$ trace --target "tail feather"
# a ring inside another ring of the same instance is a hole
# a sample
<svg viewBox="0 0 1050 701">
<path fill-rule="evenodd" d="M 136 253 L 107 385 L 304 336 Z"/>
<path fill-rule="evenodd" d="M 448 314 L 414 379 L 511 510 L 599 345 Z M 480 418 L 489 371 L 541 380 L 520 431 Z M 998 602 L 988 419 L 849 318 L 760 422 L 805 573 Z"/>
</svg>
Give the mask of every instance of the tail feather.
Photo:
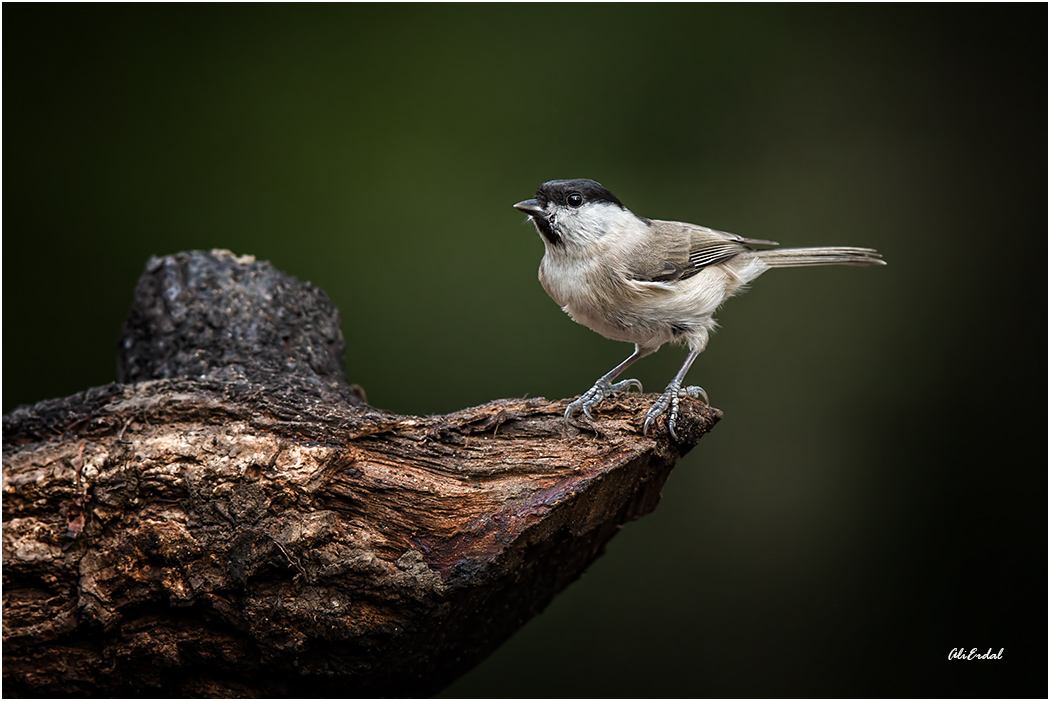
<svg viewBox="0 0 1050 701">
<path fill-rule="evenodd" d="M 810 247 L 808 248 L 788 248 L 767 250 L 759 252 L 759 258 L 767 265 L 771 267 L 793 267 L 835 265 L 850 265 L 859 266 L 884 265 L 881 255 L 875 249 L 852 247 Z"/>
</svg>

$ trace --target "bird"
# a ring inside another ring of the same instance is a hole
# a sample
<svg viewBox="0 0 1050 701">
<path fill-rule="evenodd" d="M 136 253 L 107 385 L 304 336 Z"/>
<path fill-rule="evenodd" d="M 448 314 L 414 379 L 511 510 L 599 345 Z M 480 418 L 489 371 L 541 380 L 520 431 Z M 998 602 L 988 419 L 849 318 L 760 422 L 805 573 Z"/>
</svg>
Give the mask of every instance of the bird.
<svg viewBox="0 0 1050 701">
<path fill-rule="evenodd" d="M 885 265 L 880 253 L 870 248 L 834 246 L 782 248 L 774 241 L 745 237 L 689 223 L 651 219 L 633 213 L 615 195 L 595 180 L 579 178 L 546 181 L 536 190 L 535 197 L 512 205 L 532 222 L 545 247 L 538 274 L 542 287 L 570 318 L 609 339 L 634 344 L 634 352 L 573 401 L 563 413 L 566 427 L 579 411 L 594 422 L 592 411 L 606 398 L 642 385 L 637 379 L 615 381 L 627 368 L 671 342 L 689 348 L 683 365 L 647 413 L 641 432 L 648 438 L 650 429 L 665 413 L 670 436 L 676 441 L 680 399 L 693 398 L 708 404 L 708 395 L 701 386 L 682 386 L 688 370 L 707 345 L 715 326 L 714 313 L 727 299 L 744 290 L 749 283 L 771 268 L 835 265 L 868 266 Z"/>
</svg>

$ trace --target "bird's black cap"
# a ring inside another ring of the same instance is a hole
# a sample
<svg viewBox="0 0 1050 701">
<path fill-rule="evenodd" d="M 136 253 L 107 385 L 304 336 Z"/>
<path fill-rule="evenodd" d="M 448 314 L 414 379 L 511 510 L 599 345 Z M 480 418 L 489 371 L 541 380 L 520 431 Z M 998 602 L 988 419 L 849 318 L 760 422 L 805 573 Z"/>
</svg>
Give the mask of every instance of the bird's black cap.
<svg viewBox="0 0 1050 701">
<path fill-rule="evenodd" d="M 543 203 L 552 202 L 558 205 L 568 205 L 567 198 L 573 194 L 579 194 L 583 196 L 585 202 L 606 202 L 625 208 L 618 198 L 598 182 L 588 179 L 568 179 L 564 180 L 554 180 L 546 182 L 539 187 L 536 193 L 536 199 Z"/>
</svg>

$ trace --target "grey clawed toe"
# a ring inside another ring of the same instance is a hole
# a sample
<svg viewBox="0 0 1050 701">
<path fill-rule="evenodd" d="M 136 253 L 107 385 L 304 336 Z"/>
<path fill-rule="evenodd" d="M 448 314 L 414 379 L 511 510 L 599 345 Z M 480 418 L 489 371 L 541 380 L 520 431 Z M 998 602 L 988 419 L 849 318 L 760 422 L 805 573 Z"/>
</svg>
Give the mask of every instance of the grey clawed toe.
<svg viewBox="0 0 1050 701">
<path fill-rule="evenodd" d="M 575 413 L 582 412 L 589 420 L 594 421 L 591 411 L 605 399 L 619 393 L 627 391 L 633 386 L 638 388 L 639 392 L 643 391 L 641 383 L 636 379 L 629 379 L 612 384 L 603 378 L 596 383 L 593 387 L 568 405 L 564 414 L 564 419 L 567 424 Z"/>
<path fill-rule="evenodd" d="M 669 385 L 665 391 L 649 410 L 643 425 L 643 435 L 648 437 L 650 426 L 662 415 L 670 410 L 668 417 L 668 429 L 673 439 L 677 442 L 679 438 L 676 431 L 680 399 L 687 397 L 701 400 L 705 405 L 709 403 L 707 393 L 703 388 L 698 386 L 680 387 L 680 382 L 676 379 Z"/>
</svg>

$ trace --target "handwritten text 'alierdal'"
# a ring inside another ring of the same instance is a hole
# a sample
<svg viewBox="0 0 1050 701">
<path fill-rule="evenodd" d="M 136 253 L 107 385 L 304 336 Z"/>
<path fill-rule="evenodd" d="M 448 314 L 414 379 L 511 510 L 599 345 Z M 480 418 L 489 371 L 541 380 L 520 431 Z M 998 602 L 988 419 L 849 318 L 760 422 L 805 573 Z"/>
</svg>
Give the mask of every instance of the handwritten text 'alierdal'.
<svg viewBox="0 0 1050 701">
<path fill-rule="evenodd" d="M 948 657 L 949 660 L 986 660 L 993 659 L 1000 660 L 1003 658 L 1004 648 L 1001 648 L 998 653 L 993 653 L 990 647 L 986 653 L 978 653 L 977 648 L 973 648 L 969 651 L 959 648 L 953 648 Z"/>
</svg>

